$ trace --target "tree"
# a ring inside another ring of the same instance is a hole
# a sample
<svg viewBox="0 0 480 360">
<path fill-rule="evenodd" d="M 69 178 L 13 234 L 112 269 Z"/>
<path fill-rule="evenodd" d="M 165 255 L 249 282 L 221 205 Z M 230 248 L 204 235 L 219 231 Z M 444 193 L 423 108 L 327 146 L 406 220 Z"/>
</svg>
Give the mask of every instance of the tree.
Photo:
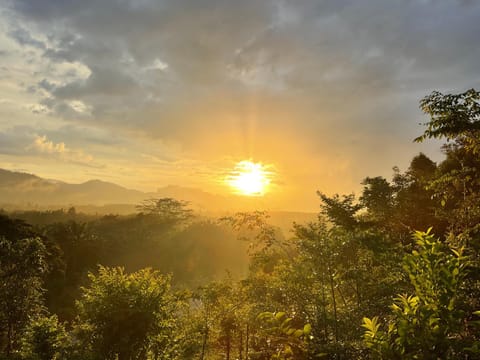
<svg viewBox="0 0 480 360">
<path fill-rule="evenodd" d="M 453 143 L 446 144 L 443 148 L 447 158 L 439 165 L 439 174 L 430 183 L 430 187 L 435 197 L 441 201 L 441 212 L 444 218 L 448 220 L 451 230 L 456 235 L 455 239 L 469 245 L 474 244 L 474 251 L 479 257 L 480 245 L 480 203 L 480 92 L 470 89 L 463 93 L 457 94 L 443 94 L 439 92 L 435 92 L 421 100 L 421 109 L 430 116 L 430 121 L 425 123 L 426 129 L 423 134 L 414 140 L 421 142 L 428 138 L 445 138 Z"/>
<path fill-rule="evenodd" d="M 88 271 L 94 270 L 102 257 L 104 252 L 102 248 L 102 241 L 94 232 L 90 223 L 83 223 L 72 220 L 68 220 L 64 222 L 56 222 L 47 226 L 45 232 L 47 238 L 54 242 L 59 249 L 57 257 L 49 260 L 49 264 L 53 266 L 54 260 L 61 263 L 55 266 L 57 269 L 56 276 L 50 276 L 46 284 L 48 292 L 46 297 L 47 303 L 51 312 L 55 312 L 63 320 L 73 320 L 75 311 L 74 306 L 74 302 L 79 294 L 79 286 L 84 280 Z"/>
<path fill-rule="evenodd" d="M 398 276 L 398 263 L 395 263 L 397 249 L 392 244 L 386 243 L 384 237 L 370 230 L 364 231 L 358 229 L 348 230 L 340 226 L 327 228 L 322 222 L 294 226 L 298 255 L 291 271 L 297 276 L 292 276 L 282 287 L 296 294 L 296 300 L 289 303 L 298 305 L 288 307 L 289 311 L 295 312 L 297 318 L 303 316 L 303 322 L 311 324 L 313 338 L 309 343 L 309 355 L 326 354 L 333 357 L 338 356 L 348 358 L 355 358 L 359 356 L 359 347 L 356 341 L 360 332 L 359 326 L 354 326 L 361 321 L 361 312 L 384 311 L 386 299 L 390 300 L 393 288 L 398 287 L 401 280 Z M 295 299 L 295 295 L 289 295 L 289 299 Z"/>
<path fill-rule="evenodd" d="M 392 187 L 394 191 L 394 210 L 391 217 L 393 224 L 396 228 L 394 232 L 393 236 L 401 240 L 402 244 L 411 244 L 411 231 L 420 230 L 424 231 L 433 226 L 437 233 L 442 236 L 445 235 L 446 225 L 445 221 L 439 215 L 439 209 L 440 203 L 439 199 L 435 197 L 435 192 L 432 190 L 431 185 L 437 175 L 437 167 L 435 163 L 424 154 L 420 153 L 412 158 L 410 165 L 406 172 L 402 174 L 397 168 L 394 168 L 394 174 L 392 183 Z"/>
<path fill-rule="evenodd" d="M 268 348 L 271 359 L 276 359 L 280 360 L 287 359 L 306 359 L 308 342 L 312 328 L 310 324 L 306 324 L 298 327 L 294 325 L 294 319 L 287 316 L 285 312 L 279 312 L 275 313 L 265 312 L 258 315 L 258 319 L 261 323 L 260 327 L 262 334 L 267 340 Z"/>
<path fill-rule="evenodd" d="M 29 317 L 38 314 L 42 308 L 43 301 L 42 297 L 43 291 L 43 276 L 47 269 L 45 258 L 46 251 L 43 243 L 39 238 L 13 239 L 0 238 L 0 332 L 6 337 L 6 343 L 2 345 L 3 349 L 8 356 L 18 347 L 19 336 L 27 323 Z"/>
<path fill-rule="evenodd" d="M 32 226 L 26 223 L 25 221 L 17 219 L 13 219 L 5 215 L 0 214 L 0 236 L 2 236 L 13 241 L 28 238 L 32 238 L 38 235 L 33 231 Z"/>
<path fill-rule="evenodd" d="M 322 201 L 321 208 L 321 213 L 327 217 L 327 219 L 335 225 L 340 226 L 348 230 L 353 230 L 358 223 L 358 222 L 355 216 L 359 210 L 363 208 L 362 204 L 355 203 L 355 198 L 354 194 L 347 195 L 343 195 L 341 199 L 337 193 L 333 197 L 329 197 L 318 191 L 317 193 L 320 197 Z"/>
<path fill-rule="evenodd" d="M 382 177 L 376 177 L 372 178 L 368 177 L 362 181 L 362 185 L 364 185 L 363 193 L 360 199 L 361 204 L 365 206 L 374 220 L 380 222 L 385 222 L 392 215 L 393 205 L 393 198 L 394 190 L 388 182 L 387 180 Z"/>
<path fill-rule="evenodd" d="M 407 173 L 413 180 L 421 183 L 425 185 L 427 181 L 432 179 L 435 175 L 437 168 L 436 163 L 434 162 L 423 153 L 420 153 L 411 160 L 409 168 Z"/>
<path fill-rule="evenodd" d="M 222 353 L 226 360 L 230 360 L 237 355 L 242 358 L 244 353 L 248 353 L 248 351 L 244 351 L 244 343 L 242 326 L 247 322 L 244 306 L 245 300 L 240 288 L 237 288 L 231 278 L 228 277 L 221 281 L 212 282 L 199 288 L 195 293 L 193 299 L 195 299 L 194 306 L 197 311 L 198 318 L 201 329 L 200 333 L 201 341 L 199 359 L 210 359 L 213 352 Z"/>
<path fill-rule="evenodd" d="M 65 357 L 64 349 L 66 350 L 68 342 L 68 336 L 63 324 L 59 323 L 58 318 L 55 314 L 51 316 L 41 316 L 31 319 L 25 330 L 22 340 L 22 354 L 24 358 L 31 360 L 50 360 L 61 359 Z"/>
<path fill-rule="evenodd" d="M 190 204 L 185 201 L 181 201 L 171 198 L 152 198 L 143 201 L 141 205 L 137 205 L 137 209 L 143 214 L 157 217 L 166 222 L 179 223 L 186 221 L 193 217 L 192 210 L 186 207 Z"/>
<path fill-rule="evenodd" d="M 467 335 L 467 320 L 472 316 L 464 312 L 461 305 L 462 297 L 461 287 L 467 273 L 468 260 L 463 254 L 463 250 L 449 247 L 434 237 L 429 231 L 425 232 L 417 232 L 413 235 L 418 248 L 404 258 L 403 267 L 407 274 L 414 289 L 414 293 L 410 295 L 399 295 L 391 307 L 392 315 L 386 330 L 383 330 L 378 317 L 364 319 L 363 325 L 366 330 L 364 336 L 366 345 L 371 349 L 374 356 L 383 359 L 436 359 L 440 357 L 445 358 L 465 358 L 468 346 L 473 347 L 475 339 Z"/>
<path fill-rule="evenodd" d="M 90 272 L 89 277 L 91 284 L 87 287 L 82 288 L 83 294 L 77 304 L 79 314 L 80 326 L 84 331 L 86 344 L 90 346 L 92 352 L 100 359 L 116 359 L 120 360 L 145 359 L 153 347 L 155 338 L 162 334 L 173 339 L 174 318 L 176 301 L 170 289 L 170 278 L 150 269 L 145 269 L 127 275 L 122 268 L 110 268 L 100 267 L 97 275 Z M 165 344 L 165 351 L 169 345 Z"/>
<path fill-rule="evenodd" d="M 415 141 L 421 142 L 428 138 L 443 138 L 465 144 L 466 148 L 474 153 L 478 153 L 480 149 L 480 92 L 470 89 L 463 93 L 457 94 L 442 94 L 441 92 L 435 91 L 421 100 L 420 106 L 423 111 L 430 116 L 430 121 L 424 124 L 427 128 L 422 135 L 416 138 Z"/>
<path fill-rule="evenodd" d="M 194 297 L 199 301 L 199 305 L 202 330 L 202 339 L 200 357 L 201 360 L 205 359 L 207 355 L 209 340 L 212 335 L 212 328 L 214 327 L 218 317 L 219 307 L 222 295 L 228 292 L 229 290 L 228 286 L 223 283 L 213 282 L 203 287 L 200 287 Z"/>
</svg>

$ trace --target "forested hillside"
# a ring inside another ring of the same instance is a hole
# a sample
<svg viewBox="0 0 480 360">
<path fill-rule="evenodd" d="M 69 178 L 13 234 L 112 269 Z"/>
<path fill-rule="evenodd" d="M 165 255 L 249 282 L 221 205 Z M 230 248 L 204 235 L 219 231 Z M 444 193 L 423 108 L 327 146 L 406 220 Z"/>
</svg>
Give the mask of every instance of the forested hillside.
<svg viewBox="0 0 480 360">
<path fill-rule="evenodd" d="M 461 94 L 433 93 L 420 101 L 427 120 L 416 141 L 443 139 L 444 159 L 437 164 L 420 152 L 404 172 L 395 167 L 392 179 L 369 175 L 362 181 L 362 194 L 329 195 L 319 190 L 319 213 L 316 222 L 292 224 L 292 233 L 286 233 L 271 224 L 265 212 L 245 212 L 218 219 L 198 217 L 185 202 L 169 198 L 150 199 L 139 204 L 136 214 L 95 216 L 70 210 L 0 213 L 0 359 L 150 359 L 300 359 L 480 359 L 480 93 L 473 89 Z"/>
</svg>

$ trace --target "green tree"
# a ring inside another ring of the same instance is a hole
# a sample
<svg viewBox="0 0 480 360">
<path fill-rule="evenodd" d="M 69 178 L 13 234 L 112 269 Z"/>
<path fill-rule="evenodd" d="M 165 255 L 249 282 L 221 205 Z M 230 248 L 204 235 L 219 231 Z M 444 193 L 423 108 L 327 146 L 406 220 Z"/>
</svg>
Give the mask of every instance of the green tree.
<svg viewBox="0 0 480 360">
<path fill-rule="evenodd" d="M 43 303 L 43 276 L 48 268 L 45 259 L 46 249 L 40 238 L 15 239 L 13 240 L 0 237 L 0 331 L 6 342 L 2 345 L 2 349 L 8 356 L 19 347 L 18 340 L 30 316 L 34 316 L 42 309 Z"/>
<path fill-rule="evenodd" d="M 260 322 L 261 335 L 267 339 L 268 349 L 268 353 L 271 359 L 296 359 L 298 360 L 307 358 L 307 352 L 308 342 L 310 338 L 311 330 L 311 324 L 306 324 L 298 327 L 294 325 L 294 319 L 287 316 L 285 312 L 279 312 L 275 313 L 265 312 L 258 315 L 258 319 Z"/>
<path fill-rule="evenodd" d="M 170 222 L 175 224 L 183 222 L 192 218 L 192 210 L 188 208 L 189 203 L 185 201 L 182 201 L 171 198 L 154 198 L 150 199 L 144 200 L 141 204 L 137 206 L 137 210 L 144 215 L 148 215 L 157 217 L 161 219 L 166 222 Z"/>
<path fill-rule="evenodd" d="M 442 94 L 441 92 L 435 91 L 421 100 L 420 104 L 423 111 L 430 116 L 430 121 L 425 123 L 426 129 L 423 134 L 414 140 L 418 142 L 421 142 L 428 138 L 444 138 L 464 144 L 466 148 L 474 153 L 478 153 L 480 149 L 480 92 L 470 89 L 463 93 L 457 94 Z"/>
<path fill-rule="evenodd" d="M 366 345 L 371 349 L 374 356 L 383 359 L 427 359 L 450 358 L 465 358 L 467 353 L 465 348 L 474 346 L 475 339 L 466 337 L 467 332 L 466 324 L 471 315 L 465 313 L 462 307 L 462 293 L 461 288 L 467 272 L 468 260 L 463 254 L 463 250 L 451 248 L 437 239 L 429 232 L 416 232 L 414 236 L 417 248 L 404 258 L 403 267 L 409 278 L 414 290 L 413 295 L 399 295 L 392 306 L 392 315 L 384 331 L 378 317 L 364 319 L 363 325 L 366 330 L 364 336 Z"/>
<path fill-rule="evenodd" d="M 363 192 L 359 202 L 366 207 L 372 219 L 378 223 L 386 222 L 389 217 L 391 217 L 394 203 L 394 190 L 388 182 L 387 180 L 381 177 L 367 177 L 361 182 L 364 187 Z"/>
<path fill-rule="evenodd" d="M 363 204 L 356 203 L 354 194 L 340 196 L 336 194 L 331 198 L 320 192 L 316 192 L 320 197 L 322 202 L 321 207 L 321 213 L 332 223 L 337 226 L 343 227 L 344 229 L 353 230 L 358 224 L 358 220 L 356 217 L 357 212 L 363 208 Z"/>
<path fill-rule="evenodd" d="M 439 164 L 437 174 L 428 184 L 429 189 L 440 204 L 436 210 L 438 214 L 448 225 L 449 235 L 446 240 L 455 247 L 465 247 L 465 252 L 472 260 L 472 268 L 465 280 L 466 286 L 465 294 L 469 304 L 469 312 L 478 309 L 480 296 L 480 228 L 480 92 L 471 89 L 463 93 L 457 94 L 444 94 L 435 92 L 421 100 L 421 106 L 425 113 L 430 116 L 430 121 L 425 124 L 427 128 L 422 136 L 418 137 L 416 141 L 422 141 L 428 138 L 445 138 L 449 142 L 442 147 L 447 158 Z"/>
<path fill-rule="evenodd" d="M 468 237 L 477 236 L 480 230 L 478 226 L 480 219 L 480 208 L 478 204 L 480 197 L 480 160 L 479 156 L 480 148 L 480 92 L 470 89 L 463 93 L 457 94 L 443 94 L 439 92 L 434 92 L 421 100 L 421 109 L 430 116 L 430 121 L 424 124 L 426 128 L 423 134 L 414 140 L 420 142 L 428 138 L 446 138 L 449 143 L 445 145 L 443 149 L 447 157 L 440 167 L 440 174 L 432 182 L 430 187 L 434 192 L 436 197 L 440 197 L 443 207 L 447 210 L 444 216 L 449 218 L 452 229 L 456 234 L 463 233 Z"/>
<path fill-rule="evenodd" d="M 420 153 L 412 158 L 410 165 L 406 172 L 402 174 L 397 168 L 394 168 L 394 174 L 392 184 L 394 191 L 394 210 L 389 222 L 394 229 L 392 236 L 397 238 L 405 245 L 411 243 L 411 233 L 416 230 L 420 230 L 424 231 L 433 226 L 441 236 L 445 235 L 446 228 L 446 224 L 439 215 L 439 210 L 440 202 L 431 188 L 431 183 L 435 178 L 437 174 L 437 167 L 435 163 L 424 154 Z"/>
<path fill-rule="evenodd" d="M 291 270 L 296 276 L 290 276 L 290 280 L 283 287 L 297 294 L 297 299 L 291 302 L 301 306 L 285 308 L 295 312 L 297 318 L 301 317 L 304 323 L 311 323 L 313 339 L 309 344 L 309 352 L 311 356 L 321 354 L 333 358 L 339 357 L 354 358 L 359 356 L 360 347 L 357 340 L 361 332 L 359 326 L 352 325 L 360 323 L 362 311 L 371 313 L 373 309 L 384 312 L 386 300 L 391 298 L 394 289 L 401 285 L 401 279 L 398 275 L 398 263 L 396 263 L 398 248 L 385 241 L 384 237 L 371 231 L 356 230 L 352 231 L 340 226 L 329 228 L 320 222 L 295 226 L 295 232 L 298 256 Z M 289 299 L 295 299 L 295 295 L 289 295 Z"/>
<path fill-rule="evenodd" d="M 69 340 L 67 333 L 63 324 L 59 323 L 58 318 L 55 314 L 51 316 L 39 316 L 32 319 L 27 326 L 22 337 L 22 356 L 29 360 L 51 360 L 62 359 L 68 356 L 66 352 Z"/>
<path fill-rule="evenodd" d="M 56 277 L 50 276 L 47 283 L 47 303 L 50 311 L 59 315 L 61 319 L 71 321 L 75 316 L 75 300 L 80 294 L 79 288 L 81 283 L 85 280 L 87 272 L 95 269 L 97 264 L 101 261 L 104 250 L 101 238 L 95 234 L 90 223 L 68 220 L 64 222 L 57 222 L 47 225 L 44 232 L 48 238 L 56 244 L 60 250 L 57 259 L 49 259 L 49 263 L 53 265 L 55 260 L 62 263 L 55 267 L 61 271 L 57 271 Z"/>
<path fill-rule="evenodd" d="M 146 359 L 152 348 L 155 339 L 162 335 L 174 340 L 174 335 L 176 300 L 170 289 L 170 277 L 162 275 L 158 272 L 147 268 L 127 275 L 122 268 L 110 268 L 100 267 L 97 274 L 88 274 L 91 284 L 87 287 L 82 288 L 83 294 L 77 304 L 80 324 L 86 341 L 97 358 L 102 359 L 117 359 L 121 360 Z M 165 351 L 170 345 L 165 343 Z"/>
</svg>

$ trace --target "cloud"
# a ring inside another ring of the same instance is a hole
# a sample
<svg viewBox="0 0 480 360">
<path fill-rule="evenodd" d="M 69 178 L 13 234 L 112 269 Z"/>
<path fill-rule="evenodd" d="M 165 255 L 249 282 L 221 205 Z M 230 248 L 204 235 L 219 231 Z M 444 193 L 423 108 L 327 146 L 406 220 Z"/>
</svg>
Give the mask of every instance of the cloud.
<svg viewBox="0 0 480 360">
<path fill-rule="evenodd" d="M 137 111 L 155 113 L 151 118 L 143 120 L 144 131 L 150 134 L 163 123 L 167 132 L 171 127 L 169 115 L 159 120 L 156 116 L 163 109 L 181 107 L 190 100 L 208 101 L 212 97 L 223 103 L 233 97 L 243 102 L 251 96 L 253 90 L 260 99 L 280 91 L 281 100 L 293 103 L 297 101 L 291 92 L 302 92 L 303 98 L 314 102 L 320 99 L 323 113 L 330 114 L 346 96 L 353 106 L 360 106 L 369 97 L 395 96 L 406 90 L 418 91 L 443 86 L 448 81 L 451 87 L 460 88 L 465 84 L 464 70 L 477 71 L 479 50 L 471 46 L 480 27 L 475 19 L 480 12 L 478 5 L 463 6 L 452 1 L 426 2 L 406 2 L 394 5 L 375 0 L 360 3 L 351 1 L 321 2 L 304 0 L 293 3 L 282 1 L 228 1 L 204 0 L 193 3 L 188 1 L 123 1 L 83 2 L 40 0 L 34 2 L 19 0 L 11 3 L 11 11 L 25 19 L 52 42 L 43 55 L 55 62 L 79 62 L 92 71 L 87 78 L 64 83 L 51 89 L 51 97 L 45 100 L 53 112 L 67 119 L 76 117 L 64 100 L 80 101 L 90 107 L 94 120 L 108 123 L 114 121 L 117 126 L 132 126 Z M 12 35 L 20 43 L 34 45 L 33 37 L 23 30 Z M 180 129 L 195 120 L 186 114 L 174 120 Z M 155 74 L 145 69 L 163 70 Z M 348 122 L 350 114 L 346 111 L 344 121 Z M 397 121 L 391 121 L 391 127 L 398 127 Z M 173 109 L 166 112 L 178 114 L 179 110 Z M 225 94 L 219 100 L 218 93 Z"/>
<path fill-rule="evenodd" d="M 47 139 L 47 137 L 37 135 L 29 146 L 27 146 L 25 150 L 30 153 L 35 153 L 52 157 L 67 162 L 89 167 L 102 168 L 106 165 L 99 164 L 95 162 L 93 156 L 85 153 L 80 149 L 71 149 L 66 146 L 64 142 L 55 143 Z"/>
<path fill-rule="evenodd" d="M 152 62 L 152 64 L 145 67 L 144 66 L 144 70 L 148 71 L 155 70 L 164 71 L 168 69 L 168 64 L 164 62 L 157 58 Z"/>
<path fill-rule="evenodd" d="M 419 132 L 418 123 L 423 120 L 417 104 L 419 99 L 433 90 L 457 91 L 480 86 L 480 48 L 478 44 L 480 3 L 466 0 L 406 1 L 401 2 L 337 0 L 318 1 L 254 0 L 124 0 L 84 1 L 64 0 L 6 1 L 3 18 L 10 18 L 1 27 L 6 42 L 13 42 L 5 56 L 12 58 L 5 71 L 4 93 L 9 94 L 12 88 L 25 89 L 30 101 L 16 100 L 29 105 L 30 115 L 49 130 L 42 146 L 58 146 L 63 141 L 76 148 L 90 150 L 95 143 L 112 159 L 120 143 L 133 149 L 132 153 L 174 158 L 180 154 L 194 160 L 211 161 L 223 156 L 260 158 L 258 160 L 282 162 L 299 173 L 298 159 L 308 158 L 315 183 L 337 175 L 354 183 L 368 171 L 379 172 L 409 158 L 418 148 L 406 150 Z M 97 135 L 94 141 L 81 131 L 68 134 L 67 127 L 84 128 Z M 349 164 L 350 170 L 335 167 L 337 163 Z M 146 145 L 161 148 L 158 152 L 145 149 Z M 26 114 L 24 123 L 32 121 Z M 175 148 L 171 157 L 168 147 Z M 109 133 L 115 144 L 109 144 Z"/>
<path fill-rule="evenodd" d="M 9 36 L 15 40 L 20 44 L 24 46 L 30 46 L 43 50 L 47 47 L 45 43 L 37 39 L 33 38 L 31 34 L 25 29 L 20 27 L 19 27 L 12 30 L 8 33 Z"/>
<path fill-rule="evenodd" d="M 30 150 L 34 150 L 39 152 L 42 153 L 52 154 L 63 155 L 66 151 L 67 150 L 64 143 L 63 142 L 56 144 L 52 142 L 47 140 L 46 136 L 37 136 L 34 141 L 33 143 L 29 148 Z"/>
</svg>

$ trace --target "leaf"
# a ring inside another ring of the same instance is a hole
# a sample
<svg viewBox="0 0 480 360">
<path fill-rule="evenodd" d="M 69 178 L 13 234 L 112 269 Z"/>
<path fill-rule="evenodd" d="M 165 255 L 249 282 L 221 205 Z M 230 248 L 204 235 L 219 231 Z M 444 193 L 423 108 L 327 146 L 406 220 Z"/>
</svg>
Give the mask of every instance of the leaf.
<svg viewBox="0 0 480 360">
<path fill-rule="evenodd" d="M 312 329 L 311 324 L 306 324 L 303 329 L 303 331 L 305 335 L 309 335 L 310 334 Z"/>
<path fill-rule="evenodd" d="M 304 334 L 303 330 L 299 330 L 301 329 L 297 330 L 296 330 L 293 335 L 298 338 L 302 336 Z"/>
<path fill-rule="evenodd" d="M 284 350 L 284 354 L 287 355 L 293 355 L 293 353 L 292 349 L 290 345 L 286 345 Z"/>
<path fill-rule="evenodd" d="M 380 325 L 378 323 L 378 317 L 375 317 L 371 319 L 364 317 L 362 327 L 366 328 L 368 330 L 372 333 L 372 337 L 373 335 L 374 337 L 377 332 Z"/>
<path fill-rule="evenodd" d="M 292 335 L 296 330 L 292 328 L 290 330 L 289 328 L 286 332 L 287 335 Z"/>
<path fill-rule="evenodd" d="M 282 323 L 279 328 L 286 329 L 290 328 L 289 324 L 290 324 L 293 319 L 291 318 L 286 318 Z"/>
<path fill-rule="evenodd" d="M 274 316 L 273 315 L 271 312 L 263 312 L 261 313 L 257 316 L 258 321 L 259 320 L 263 320 L 270 319 Z"/>
</svg>

